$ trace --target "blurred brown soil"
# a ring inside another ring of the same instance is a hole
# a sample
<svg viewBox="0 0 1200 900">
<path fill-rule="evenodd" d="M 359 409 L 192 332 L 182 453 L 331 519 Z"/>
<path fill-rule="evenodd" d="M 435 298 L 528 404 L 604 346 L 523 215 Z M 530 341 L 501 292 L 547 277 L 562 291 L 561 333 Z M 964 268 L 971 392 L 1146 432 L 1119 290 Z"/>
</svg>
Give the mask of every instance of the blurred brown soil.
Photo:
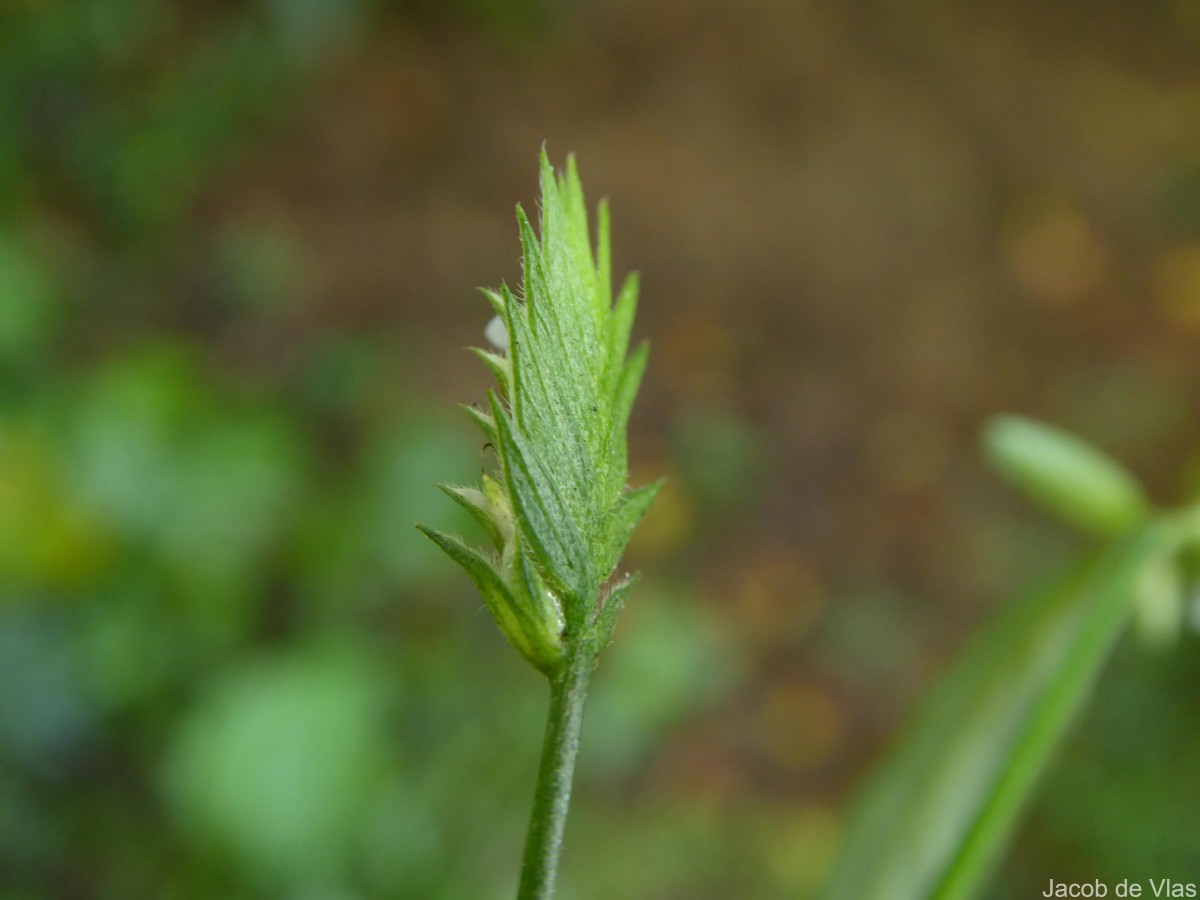
<svg viewBox="0 0 1200 900">
<path fill-rule="evenodd" d="M 985 473 L 974 447 L 978 426 L 994 411 L 1021 410 L 1077 429 L 1128 461 L 1162 498 L 1174 497 L 1198 432 L 1195 412 L 1200 268 L 1174 263 L 1198 238 L 1166 227 L 1158 190 L 1172 172 L 1200 161 L 1200 53 L 1166 17 L 1127 3 L 1003 4 L 761 3 L 622 2 L 583 4 L 544 35 L 507 43 L 448 19 L 420 29 L 398 20 L 370 37 L 366 49 L 332 68 L 285 131 L 230 175 L 223 203 L 238 211 L 285 215 L 320 266 L 314 301 L 299 315 L 303 329 L 363 329 L 393 337 L 418 385 L 450 402 L 481 396 L 486 375 L 456 350 L 477 340 L 488 314 L 474 287 L 519 278 L 512 203 L 535 203 L 535 154 L 544 141 L 555 162 L 575 151 L 591 197 L 612 201 L 617 269 L 642 271 L 641 331 L 656 351 L 636 419 L 635 461 L 647 472 L 671 465 L 670 424 L 682 409 L 723 409 L 745 422 L 761 443 L 764 484 L 747 504 L 715 519 L 679 486 L 682 515 L 640 560 L 643 568 L 698 575 L 714 610 L 749 647 L 752 677 L 699 750 L 675 748 L 712 773 L 732 758 L 752 785 L 837 785 L 894 724 L 896 714 L 990 608 L 1052 552 L 1030 546 L 1057 532 Z M 824 734 L 817 757 L 794 752 Z M 801 721 L 790 738 L 773 724 Z M 715 737 L 744 727 L 745 741 Z"/>
</svg>

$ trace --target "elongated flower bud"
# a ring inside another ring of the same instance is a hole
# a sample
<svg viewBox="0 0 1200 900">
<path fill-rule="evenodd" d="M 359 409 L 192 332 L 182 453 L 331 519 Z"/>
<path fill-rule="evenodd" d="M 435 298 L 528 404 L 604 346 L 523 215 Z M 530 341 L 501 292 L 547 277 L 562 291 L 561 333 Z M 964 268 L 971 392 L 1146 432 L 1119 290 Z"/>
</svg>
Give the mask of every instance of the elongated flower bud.
<svg viewBox="0 0 1200 900">
<path fill-rule="evenodd" d="M 498 381 L 486 411 L 465 407 L 496 451 L 499 469 L 478 488 L 442 485 L 443 490 L 477 519 L 493 542 L 490 550 L 471 548 L 455 537 L 421 527 L 423 531 L 468 572 L 505 635 L 527 660 L 549 675 L 560 665 L 569 640 L 606 641 L 618 606 L 633 583 L 629 578 L 607 587 L 634 529 L 657 493 L 658 484 L 631 491 L 628 486 L 626 426 L 649 352 L 644 344 L 629 355 L 629 341 L 637 300 L 637 278 L 629 277 L 613 301 L 607 206 L 599 205 L 596 248 L 590 244 L 586 206 L 574 161 L 570 157 L 564 174 L 556 176 L 543 152 L 541 159 L 541 228 L 538 236 L 519 205 L 517 215 L 523 252 L 523 283 L 516 295 L 506 286 L 484 292 L 496 315 L 484 331 L 496 351 L 474 350 Z"/>
<path fill-rule="evenodd" d="M 1143 518 L 1148 510 L 1140 485 L 1126 469 L 1098 449 L 1069 433 L 1029 419 L 1011 415 L 994 418 L 985 428 L 983 443 L 987 456 L 997 470 L 1038 504 L 1072 524 L 1091 532 L 1107 535 L 1118 534 Z"/>
</svg>

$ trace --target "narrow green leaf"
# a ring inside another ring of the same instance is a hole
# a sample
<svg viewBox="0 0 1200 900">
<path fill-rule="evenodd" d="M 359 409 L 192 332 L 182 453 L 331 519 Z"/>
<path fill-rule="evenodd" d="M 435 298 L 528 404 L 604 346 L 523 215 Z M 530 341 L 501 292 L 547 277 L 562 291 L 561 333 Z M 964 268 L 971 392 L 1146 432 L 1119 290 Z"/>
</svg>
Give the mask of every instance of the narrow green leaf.
<svg viewBox="0 0 1200 900">
<path fill-rule="evenodd" d="M 616 301 L 613 312 L 611 345 L 610 350 L 610 369 L 615 373 L 622 371 L 628 350 L 632 328 L 636 313 L 640 281 L 637 273 L 631 273 L 626 277 Z"/>
<path fill-rule="evenodd" d="M 1106 659 L 1129 618 L 1141 573 L 1176 552 L 1180 539 L 1179 530 L 1158 521 L 1132 533 L 1053 585 L 1018 604 L 968 649 L 960 663 L 943 680 L 894 753 L 865 792 L 850 821 L 846 840 L 825 895 L 826 900 L 953 900 L 971 897 L 1009 836 L 1016 817 L 1052 751 L 1089 694 Z"/>
<path fill-rule="evenodd" d="M 665 479 L 660 479 L 650 484 L 626 492 L 619 502 L 609 523 L 609 552 L 613 567 L 618 562 L 636 527 L 644 516 L 665 483 Z"/>
<path fill-rule="evenodd" d="M 503 318 L 506 318 L 508 303 L 505 296 L 512 296 L 507 293 L 507 288 L 502 286 L 502 292 L 488 288 L 479 288 L 480 292 L 487 298 L 495 313 Z"/>
<path fill-rule="evenodd" d="M 612 295 L 611 256 L 610 213 L 607 201 L 603 199 L 598 203 L 597 214 L 596 268 L 599 285 L 599 293 L 606 303 Z"/>
<path fill-rule="evenodd" d="M 511 381 L 512 371 L 510 361 L 507 356 L 500 355 L 477 347 L 470 347 L 471 352 L 483 361 L 500 386 L 505 397 L 511 397 L 513 393 Z"/>
<path fill-rule="evenodd" d="M 622 498 L 614 518 L 618 528 L 627 535 L 631 534 L 643 517 L 666 482 L 666 478 L 660 478 L 654 482 L 641 487 L 629 490 Z"/>
<path fill-rule="evenodd" d="M 490 396 L 497 435 L 497 446 L 501 456 L 509 495 L 520 531 L 537 555 L 546 575 L 556 582 L 555 587 L 563 593 L 578 596 L 586 592 L 588 552 L 575 526 L 570 505 L 564 501 L 559 484 L 543 470 L 539 457 L 525 451 L 524 438 L 514 428 L 493 392 Z"/>
<path fill-rule="evenodd" d="M 598 612 L 597 632 L 600 648 L 610 642 L 617 618 L 624 605 L 626 598 L 640 579 L 640 573 L 633 573 L 616 583 L 602 599 L 602 603 Z"/>
<path fill-rule="evenodd" d="M 498 442 L 495 422 L 492 416 L 486 413 L 474 406 L 469 404 L 460 404 L 460 408 L 464 410 L 468 415 L 480 428 L 487 440 L 494 445 Z"/>
<path fill-rule="evenodd" d="M 568 246 L 577 271 L 590 272 L 595 270 L 595 262 L 591 250 L 587 210 L 583 190 L 574 155 L 568 155 L 564 176 L 556 177 L 558 198 L 561 207 L 564 229 L 561 237 Z"/>
<path fill-rule="evenodd" d="M 623 468 L 613 474 L 620 478 L 622 487 L 625 480 L 626 473 L 623 466 L 628 456 L 627 439 L 629 418 L 648 362 L 649 352 L 649 341 L 644 341 L 630 356 L 621 373 L 617 386 L 613 402 L 612 434 L 610 435 L 609 454 L 616 464 Z"/>
<path fill-rule="evenodd" d="M 528 337 L 527 330 L 524 325 L 524 312 L 521 304 L 513 295 L 507 285 L 502 283 L 500 290 L 503 311 L 499 314 L 503 317 L 509 338 L 507 353 L 510 364 L 509 392 L 506 396 L 506 400 L 515 419 L 520 420 L 524 394 L 522 357 L 524 352 L 524 345 Z"/>
<path fill-rule="evenodd" d="M 615 422 L 627 423 L 648 362 L 649 352 L 649 342 L 644 340 L 630 356 L 622 372 L 617 386 L 613 414 Z"/>
<path fill-rule="evenodd" d="M 520 601 L 528 605 L 530 614 L 537 620 L 552 623 L 551 631 L 556 641 L 561 637 L 565 627 L 563 606 L 559 599 L 547 585 L 536 569 L 529 555 L 523 551 L 518 540 L 513 557 L 514 567 L 514 577 L 522 587 Z"/>
<path fill-rule="evenodd" d="M 538 251 L 538 241 L 523 210 L 518 206 L 518 219 L 522 242 L 525 276 L 525 311 L 528 321 L 529 354 L 538 361 L 522 369 L 527 377 L 519 416 L 514 412 L 515 422 L 534 433 L 542 430 L 535 420 L 548 422 L 547 435 L 577 441 L 586 432 L 594 417 L 587 415 L 597 383 L 589 373 L 588 327 L 583 324 L 588 310 L 580 310 L 583 292 L 568 285 L 552 285 L 550 277 L 551 268 Z M 581 461 L 577 451 L 587 445 L 585 440 L 562 455 L 566 462 Z M 555 204 L 548 195 L 544 200 L 544 214 L 549 215 Z M 557 298 L 570 296 L 575 302 L 565 303 Z M 558 269 L 564 268 L 557 256 L 550 256 L 550 260 L 559 261 Z"/>
<path fill-rule="evenodd" d="M 469 512 L 472 516 L 484 529 L 497 551 L 502 550 L 504 545 L 504 538 L 499 523 L 494 519 L 487 496 L 480 490 L 465 486 L 458 486 L 440 482 L 437 487 L 453 500 Z"/>
<path fill-rule="evenodd" d="M 435 543 L 465 570 L 475 584 L 501 631 L 524 658 L 541 671 L 548 673 L 562 660 L 563 651 L 556 623 L 552 621 L 539 621 L 525 605 L 518 602 L 491 560 L 453 536 L 419 524 L 417 528 Z"/>
<path fill-rule="evenodd" d="M 561 341 L 562 334 L 557 321 L 558 309 L 551 299 L 547 274 L 542 255 L 539 251 L 541 245 L 523 208 L 518 204 L 516 212 L 522 249 L 522 266 L 524 279 L 525 307 L 532 317 L 532 305 L 540 307 L 537 311 L 544 321 L 552 323 Z"/>
<path fill-rule="evenodd" d="M 496 570 L 494 564 L 477 551 L 469 547 L 456 537 L 418 524 L 418 529 L 442 549 L 448 556 L 462 567 L 471 578 L 503 633 L 527 659 L 536 655 L 517 616 L 515 603 L 503 579 Z"/>
</svg>

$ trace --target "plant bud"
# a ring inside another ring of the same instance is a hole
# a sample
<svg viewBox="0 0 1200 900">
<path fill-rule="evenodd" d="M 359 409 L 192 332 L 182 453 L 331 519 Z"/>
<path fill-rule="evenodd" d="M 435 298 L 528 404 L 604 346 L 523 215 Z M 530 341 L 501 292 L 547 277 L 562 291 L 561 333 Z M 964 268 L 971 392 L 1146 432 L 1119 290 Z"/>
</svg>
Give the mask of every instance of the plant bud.
<svg viewBox="0 0 1200 900">
<path fill-rule="evenodd" d="M 1132 475 L 1117 462 L 1093 446 L 1064 431 L 1019 416 L 1002 416 L 992 419 L 984 430 L 983 443 L 985 453 L 995 469 L 1034 501 L 1052 513 L 1083 530 L 1107 536 L 1122 532 L 1144 517 L 1148 506 L 1139 485 Z"/>
</svg>

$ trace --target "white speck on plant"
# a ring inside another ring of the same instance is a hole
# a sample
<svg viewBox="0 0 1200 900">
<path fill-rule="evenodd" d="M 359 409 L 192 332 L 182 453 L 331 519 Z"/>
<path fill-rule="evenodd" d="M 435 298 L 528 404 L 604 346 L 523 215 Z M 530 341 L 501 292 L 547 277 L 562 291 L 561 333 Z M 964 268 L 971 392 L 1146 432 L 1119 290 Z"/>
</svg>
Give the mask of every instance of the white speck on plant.
<svg viewBox="0 0 1200 900">
<path fill-rule="evenodd" d="M 487 323 L 484 332 L 485 339 L 494 347 L 502 353 L 507 353 L 509 345 L 509 337 L 507 329 L 502 316 L 496 315 Z"/>
</svg>

